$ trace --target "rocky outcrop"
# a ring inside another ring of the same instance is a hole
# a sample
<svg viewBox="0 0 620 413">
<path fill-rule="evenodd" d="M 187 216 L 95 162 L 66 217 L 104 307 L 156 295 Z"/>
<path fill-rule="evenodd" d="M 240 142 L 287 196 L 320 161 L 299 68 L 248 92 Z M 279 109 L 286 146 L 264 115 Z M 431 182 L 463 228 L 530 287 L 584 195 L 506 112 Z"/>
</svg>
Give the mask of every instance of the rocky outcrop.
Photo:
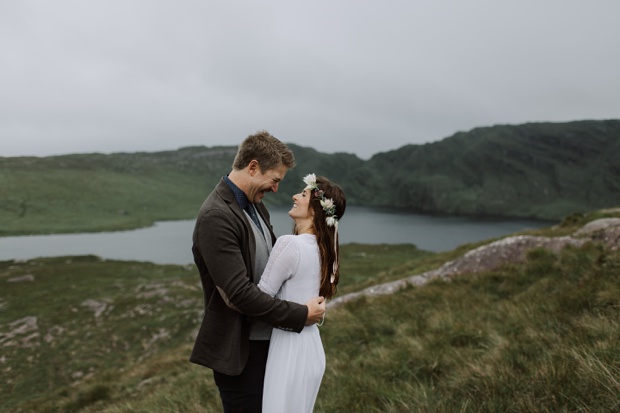
<svg viewBox="0 0 620 413">
<path fill-rule="evenodd" d="M 439 268 L 399 280 L 378 285 L 353 293 L 348 294 L 335 298 L 328 303 L 327 307 L 331 308 L 363 296 L 374 296 L 391 294 L 409 285 L 421 286 L 436 278 L 447 280 L 459 275 L 480 273 L 493 270 L 504 264 L 524 261 L 529 251 L 538 248 L 543 248 L 558 253 L 567 246 L 579 247 L 590 241 L 602 243 L 612 250 L 617 250 L 620 246 L 620 218 L 603 218 L 588 223 L 570 236 L 552 237 L 529 236 L 525 235 L 508 237 L 477 248 L 468 252 L 455 260 L 447 262 Z"/>
<path fill-rule="evenodd" d="M 30 348 L 39 346 L 40 342 L 40 336 L 38 322 L 38 318 L 34 316 L 27 316 L 9 323 L 8 326 L 10 331 L 4 332 L 0 332 L 0 347 L 9 347 Z"/>
</svg>

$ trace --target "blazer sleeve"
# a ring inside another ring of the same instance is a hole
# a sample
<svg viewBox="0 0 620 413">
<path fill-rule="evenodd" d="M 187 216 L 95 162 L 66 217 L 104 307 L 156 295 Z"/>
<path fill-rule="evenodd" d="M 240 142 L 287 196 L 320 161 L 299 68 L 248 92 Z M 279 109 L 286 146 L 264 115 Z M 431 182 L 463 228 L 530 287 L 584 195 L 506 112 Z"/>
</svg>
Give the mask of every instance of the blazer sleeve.
<svg viewBox="0 0 620 413">
<path fill-rule="evenodd" d="M 249 317 L 260 320 L 280 329 L 299 332 L 304 328 L 308 311 L 307 306 L 291 302 L 276 299 L 261 291 L 251 280 L 248 269 L 249 262 L 244 256 L 242 248 L 244 227 L 240 220 L 236 218 L 234 214 L 220 209 L 212 209 L 205 212 L 198 220 L 197 237 L 197 246 L 216 287 L 224 293 L 229 301 L 242 313 Z"/>
</svg>

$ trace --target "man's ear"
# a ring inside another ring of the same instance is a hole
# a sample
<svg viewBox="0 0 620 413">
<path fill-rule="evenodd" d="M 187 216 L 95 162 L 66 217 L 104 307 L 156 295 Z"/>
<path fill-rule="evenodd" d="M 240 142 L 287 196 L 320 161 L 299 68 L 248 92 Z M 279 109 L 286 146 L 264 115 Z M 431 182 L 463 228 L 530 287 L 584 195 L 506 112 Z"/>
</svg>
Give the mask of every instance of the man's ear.
<svg viewBox="0 0 620 413">
<path fill-rule="evenodd" d="M 248 171 L 250 175 L 250 176 L 254 176 L 256 173 L 260 171 L 258 161 L 256 160 L 251 160 L 249 164 L 248 165 Z"/>
</svg>

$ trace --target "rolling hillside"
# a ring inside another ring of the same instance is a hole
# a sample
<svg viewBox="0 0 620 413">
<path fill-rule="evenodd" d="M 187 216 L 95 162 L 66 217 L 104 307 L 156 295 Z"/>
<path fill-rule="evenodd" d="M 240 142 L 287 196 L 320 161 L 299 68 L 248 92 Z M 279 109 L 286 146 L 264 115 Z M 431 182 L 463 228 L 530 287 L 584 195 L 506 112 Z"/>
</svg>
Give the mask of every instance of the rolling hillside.
<svg viewBox="0 0 620 413">
<path fill-rule="evenodd" d="M 591 209 L 620 204 L 620 121 L 584 121 L 559 124 L 546 123 L 478 128 L 466 133 L 458 133 L 439 142 L 423 145 L 409 145 L 394 151 L 375 155 L 366 166 L 375 178 L 373 191 L 382 195 L 378 204 L 399 206 L 422 212 L 461 215 L 501 215 L 557 219 L 572 212 L 583 212 Z M 390 182 L 390 190 L 382 190 L 379 182 Z"/>
<path fill-rule="evenodd" d="M 437 142 L 421 145 L 409 145 L 362 160 L 348 153 L 325 154 L 310 148 L 292 145 L 299 166 L 289 172 L 278 193 L 266 200 L 272 204 L 289 203 L 291 195 L 299 191 L 302 177 L 311 171 L 329 177 L 344 186 L 350 205 L 399 207 L 417 213 L 559 219 L 567 215 L 620 204 L 620 120 L 492 126 L 459 133 Z M 32 157 L 0 158 L 0 235 L 111 230 L 148 226 L 157 220 L 192 219 L 202 201 L 222 175 L 230 170 L 236 147 L 192 147 L 171 151 L 150 153 L 80 154 L 40 158 Z"/>
<path fill-rule="evenodd" d="M 620 249 L 620 209 L 585 214 L 550 227 L 515 236 L 540 237 L 565 243 L 567 238 L 574 239 L 573 245 L 554 250 L 535 246 L 519 259 L 504 259 L 491 240 L 439 254 L 420 251 L 411 245 L 345 245 L 342 249 L 341 285 L 335 300 L 330 303 L 321 333 L 328 363 L 315 412 L 349 413 L 520 412 L 611 412 L 620 407 Z M 0 410 L 7 413 L 94 412 L 121 413 L 204 413 L 222 411 L 211 371 L 187 361 L 202 317 L 203 306 L 198 274 L 194 266 L 165 266 L 142 262 L 105 261 L 93 256 L 0 261 Z M 496 261 L 482 269 L 468 265 L 485 249 Z M 589 227 L 601 220 L 614 223 L 603 234 Z M 404 279 L 403 285 L 386 293 L 384 286 Z M 375 286 L 372 293 L 346 298 Z M 424 285 L 412 280 L 425 277 Z"/>
</svg>

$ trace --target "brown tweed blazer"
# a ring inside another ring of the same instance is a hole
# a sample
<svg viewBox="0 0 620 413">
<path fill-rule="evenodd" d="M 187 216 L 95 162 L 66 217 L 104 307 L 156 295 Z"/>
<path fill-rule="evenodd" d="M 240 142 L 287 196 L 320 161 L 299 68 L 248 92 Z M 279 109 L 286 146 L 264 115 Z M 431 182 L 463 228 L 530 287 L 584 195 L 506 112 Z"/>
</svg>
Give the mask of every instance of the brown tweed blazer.
<svg viewBox="0 0 620 413">
<path fill-rule="evenodd" d="M 253 282 L 256 243 L 249 221 L 223 178 L 203 204 L 198 214 L 193 235 L 192 253 L 200 275 L 204 297 L 204 316 L 190 358 L 191 362 L 211 368 L 219 372 L 230 375 L 237 375 L 241 373 L 247 361 L 251 319 L 258 319 L 281 329 L 298 332 L 302 330 L 305 324 L 308 310 L 306 306 L 286 301 L 277 300 L 259 290 Z M 271 227 L 269 213 L 261 202 L 256 205 L 258 212 L 270 228 L 272 245 L 276 238 Z M 219 289 L 239 311 L 229 308 Z"/>
</svg>

